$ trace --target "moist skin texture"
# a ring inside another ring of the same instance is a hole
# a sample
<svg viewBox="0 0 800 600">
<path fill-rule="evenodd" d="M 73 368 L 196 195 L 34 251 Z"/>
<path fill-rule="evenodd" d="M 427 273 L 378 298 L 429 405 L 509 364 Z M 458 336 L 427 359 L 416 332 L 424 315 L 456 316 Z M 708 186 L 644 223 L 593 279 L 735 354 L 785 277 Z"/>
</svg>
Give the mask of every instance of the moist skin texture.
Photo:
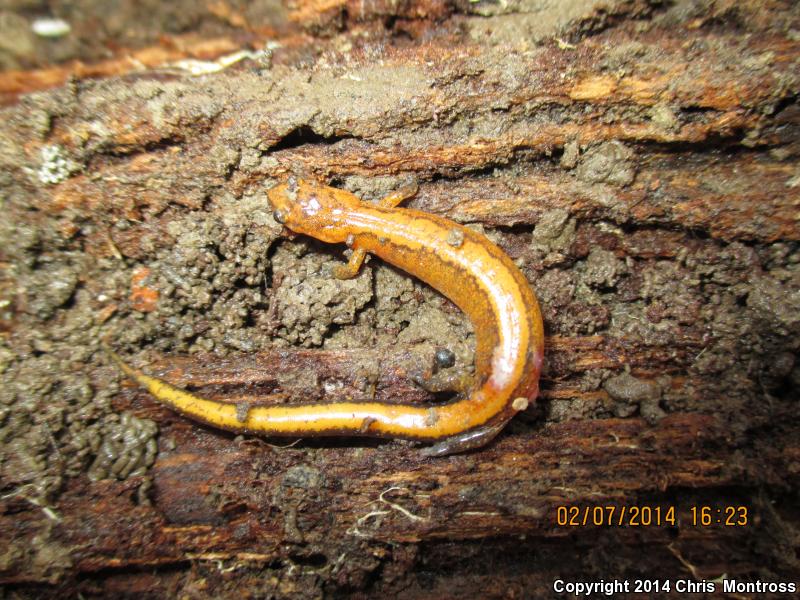
<svg viewBox="0 0 800 600">
<path fill-rule="evenodd" d="M 415 191 L 406 189 L 391 194 L 376 205 L 363 204 L 351 193 L 292 179 L 271 189 L 268 195 L 277 220 L 292 230 L 332 243 L 347 243 L 354 251 L 349 263 L 333 273 L 342 279 L 356 275 L 367 251 L 421 279 L 456 303 L 472 320 L 476 334 L 475 378 L 456 401 L 440 406 L 426 407 L 368 402 L 253 407 L 243 412 L 235 404 L 203 399 L 133 369 L 112 353 L 120 368 L 168 406 L 195 419 L 227 430 L 291 436 L 354 435 L 401 438 L 439 442 L 427 451 L 437 456 L 481 446 L 494 437 L 517 411 L 524 410 L 537 395 L 543 352 L 543 329 L 538 303 L 527 281 L 507 255 L 481 235 L 448 220 L 422 212 L 394 207 Z"/>
</svg>

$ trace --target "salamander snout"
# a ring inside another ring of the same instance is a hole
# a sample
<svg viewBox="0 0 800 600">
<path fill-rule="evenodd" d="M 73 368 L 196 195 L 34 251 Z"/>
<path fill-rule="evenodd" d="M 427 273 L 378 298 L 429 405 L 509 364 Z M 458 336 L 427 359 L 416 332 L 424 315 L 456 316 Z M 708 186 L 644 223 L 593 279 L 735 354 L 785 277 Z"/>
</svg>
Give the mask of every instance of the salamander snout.
<svg viewBox="0 0 800 600">
<path fill-rule="evenodd" d="M 327 242 L 341 242 L 348 236 L 344 230 L 350 211 L 358 206 L 358 199 L 350 194 L 336 189 L 317 185 L 291 177 L 286 181 L 275 186 L 268 191 L 268 198 L 273 210 L 273 216 L 275 220 L 295 232 L 307 234 Z"/>
</svg>

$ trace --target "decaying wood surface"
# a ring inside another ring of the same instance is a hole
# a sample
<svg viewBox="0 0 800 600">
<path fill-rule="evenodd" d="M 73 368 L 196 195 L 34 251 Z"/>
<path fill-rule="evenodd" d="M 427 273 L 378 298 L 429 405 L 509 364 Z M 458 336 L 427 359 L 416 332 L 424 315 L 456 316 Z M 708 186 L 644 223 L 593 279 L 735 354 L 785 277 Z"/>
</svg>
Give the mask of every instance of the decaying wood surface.
<svg viewBox="0 0 800 600">
<path fill-rule="evenodd" d="M 10 545 L 0 552 L 0 581 L 21 596 L 132 594 L 175 597 L 305 597 L 349 595 L 403 597 L 533 597 L 551 595 L 553 580 L 620 578 L 782 580 L 797 578 L 796 496 L 800 461 L 800 429 L 796 416 L 800 327 L 800 104 L 800 11 L 790 2 L 729 3 L 567 2 L 551 15 L 537 3 L 360 3 L 318 0 L 291 4 L 276 30 L 247 25 L 247 40 L 283 42 L 203 75 L 109 60 L 58 88 L 69 65 L 0 76 L 5 103 L 0 120 L 0 192 L 7 221 L 0 257 L 3 396 L 0 531 Z M 410 380 L 438 344 L 458 346 L 470 331 L 455 308 L 375 260 L 357 281 L 327 283 L 319 273 L 342 252 L 300 239 L 284 240 L 266 205 L 265 185 L 289 173 L 314 177 L 376 199 L 411 173 L 421 188 L 409 205 L 480 227 L 516 260 L 541 299 L 548 334 L 541 400 L 485 450 L 438 460 L 424 459 L 412 443 L 357 439 L 265 440 L 218 432 L 171 413 L 116 373 L 99 346 L 104 339 L 149 371 L 204 396 L 255 401 L 277 391 L 289 400 L 375 398 L 392 403 L 435 400 Z M 158 425 L 158 454 L 151 466 L 120 480 L 120 465 L 101 468 L 103 447 L 128 448 L 119 427 L 121 413 Z M 675 507 L 675 522 L 639 526 L 558 524 L 559 507 Z M 692 525 L 691 508 L 748 507 L 747 525 Z M 199 41 L 194 53 L 208 60 L 234 50 L 231 36 L 209 55 Z M 47 287 L 50 280 L 72 287 L 67 295 Z M 240 13 L 224 10 L 230 22 L 243 23 Z"/>
</svg>

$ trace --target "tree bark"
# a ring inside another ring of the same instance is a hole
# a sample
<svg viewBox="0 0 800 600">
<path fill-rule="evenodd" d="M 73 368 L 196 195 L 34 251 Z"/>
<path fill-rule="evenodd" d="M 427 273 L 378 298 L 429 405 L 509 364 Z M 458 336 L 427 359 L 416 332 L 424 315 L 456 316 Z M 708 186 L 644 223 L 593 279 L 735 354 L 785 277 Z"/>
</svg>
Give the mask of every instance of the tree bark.
<svg viewBox="0 0 800 600">
<path fill-rule="evenodd" d="M 4 219 L 0 286 L 2 467 L 0 581 L 21 596 L 141 594 L 187 598 L 249 596 L 531 597 L 552 595 L 553 581 L 617 579 L 785 581 L 798 578 L 796 504 L 800 449 L 796 414 L 800 328 L 800 69 L 800 11 L 792 2 L 583 2 L 547 9 L 535 1 L 506 4 L 295 2 L 267 33 L 247 24 L 255 48 L 275 35 L 269 50 L 204 64 L 201 76 L 179 65 L 130 70 L 117 60 L 69 80 L 1 74 L 0 164 Z M 408 205 L 482 229 L 518 263 L 541 300 L 547 335 L 541 398 L 488 447 L 463 455 L 427 460 L 413 443 L 358 439 L 268 440 L 216 431 L 174 414 L 117 374 L 100 347 L 103 339 L 149 372 L 204 396 L 261 402 L 276 390 L 291 400 L 350 398 L 422 403 L 437 400 L 409 378 L 441 344 L 470 357 L 470 326 L 452 305 L 375 259 L 354 282 L 330 282 L 321 275 L 327 262 L 342 260 L 340 249 L 281 235 L 266 203 L 265 185 L 290 173 L 318 179 L 375 200 L 412 174 L 421 188 Z M 150 422 L 157 424 L 158 455 L 147 459 Z"/>
</svg>

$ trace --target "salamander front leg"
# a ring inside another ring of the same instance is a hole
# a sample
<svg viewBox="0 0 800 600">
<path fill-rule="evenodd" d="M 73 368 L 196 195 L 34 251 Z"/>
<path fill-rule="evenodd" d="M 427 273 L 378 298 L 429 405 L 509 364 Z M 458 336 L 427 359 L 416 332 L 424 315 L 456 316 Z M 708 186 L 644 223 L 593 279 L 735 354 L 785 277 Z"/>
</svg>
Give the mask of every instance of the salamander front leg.
<svg viewBox="0 0 800 600">
<path fill-rule="evenodd" d="M 405 200 L 414 196 L 418 190 L 418 184 L 415 178 L 411 178 L 399 188 L 386 196 L 377 203 L 379 207 L 388 208 L 393 208 L 395 207 Z"/>
<path fill-rule="evenodd" d="M 332 273 L 335 278 L 340 279 L 351 279 L 357 275 L 366 257 L 366 251 L 362 249 L 354 249 L 347 263 L 338 265 L 334 267 Z"/>
<path fill-rule="evenodd" d="M 345 265 L 339 265 L 334 268 L 332 272 L 333 276 L 339 279 L 351 279 L 357 275 L 366 257 L 366 251 L 355 247 L 348 261 Z M 415 195 L 418 190 L 418 185 L 416 179 L 412 178 L 395 191 L 389 194 L 376 203 L 377 205 L 384 208 L 393 208 L 405 200 Z M 348 245 L 353 243 L 349 240 Z"/>
<path fill-rule="evenodd" d="M 425 448 L 421 450 L 422 455 L 428 457 L 439 457 L 463 452 L 481 447 L 487 444 L 499 434 L 508 422 L 508 418 L 496 424 L 482 426 L 462 433 L 451 436 L 442 441 Z"/>
</svg>

